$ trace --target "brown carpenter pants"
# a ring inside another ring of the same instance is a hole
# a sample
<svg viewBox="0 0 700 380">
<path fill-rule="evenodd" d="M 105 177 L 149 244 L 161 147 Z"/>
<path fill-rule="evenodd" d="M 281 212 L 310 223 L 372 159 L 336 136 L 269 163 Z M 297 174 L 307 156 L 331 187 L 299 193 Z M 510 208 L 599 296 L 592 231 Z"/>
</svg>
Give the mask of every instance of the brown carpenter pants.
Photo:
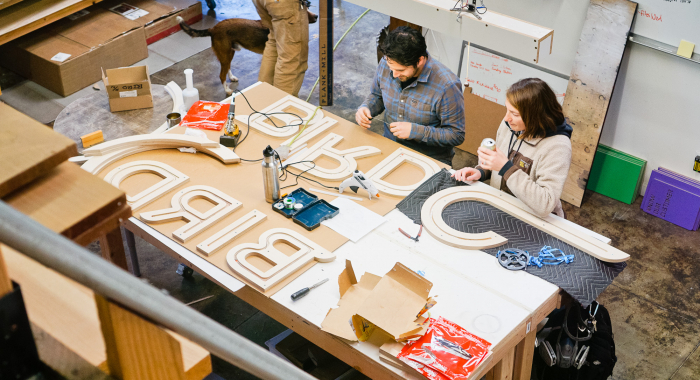
<svg viewBox="0 0 700 380">
<path fill-rule="evenodd" d="M 259 75 L 259 81 L 266 82 L 292 95 L 297 96 L 302 85 L 305 73 L 308 67 L 308 53 L 309 31 L 307 12 L 306 7 L 302 6 L 300 0 L 253 0 L 263 25 L 267 27 L 270 31 L 263 55 Z"/>
</svg>

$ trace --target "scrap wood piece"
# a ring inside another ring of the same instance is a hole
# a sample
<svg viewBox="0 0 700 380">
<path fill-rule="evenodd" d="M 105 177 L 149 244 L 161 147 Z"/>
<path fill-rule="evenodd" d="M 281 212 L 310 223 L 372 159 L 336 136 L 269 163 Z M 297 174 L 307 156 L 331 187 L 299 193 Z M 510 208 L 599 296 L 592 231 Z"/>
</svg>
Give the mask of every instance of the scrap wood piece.
<svg viewBox="0 0 700 380">
<path fill-rule="evenodd" d="M 483 202 L 491 205 L 579 249 L 600 260 L 607 262 L 621 262 L 629 259 L 629 255 L 588 235 L 581 235 L 572 230 L 563 220 L 549 216 L 542 218 L 537 216 L 519 200 L 489 186 L 460 186 L 446 189 L 432 195 L 423 205 L 421 211 L 421 220 L 426 230 L 439 241 L 458 248 L 473 249 L 479 249 L 495 247 L 506 243 L 507 239 L 491 231 L 478 234 L 471 234 L 458 231 L 448 226 L 442 219 L 442 213 L 446 207 L 456 202 L 472 200 Z"/>
<path fill-rule="evenodd" d="M 626 0 L 592 0 L 589 6 L 563 104 L 563 111 L 574 131 L 571 138 L 572 152 L 572 161 L 562 194 L 561 199 L 574 205 L 580 207 L 603 126 L 627 41 L 627 37 L 636 11 L 637 3 Z"/>
<path fill-rule="evenodd" d="M 141 173 L 151 173 L 160 176 L 162 180 L 150 187 L 133 196 L 127 195 L 127 200 L 133 211 L 149 204 L 164 194 L 188 181 L 189 177 L 168 165 L 161 162 L 149 160 L 142 160 L 128 163 L 120 166 L 112 170 L 105 176 L 104 180 L 119 189 L 121 183 L 128 177 Z"/>
<path fill-rule="evenodd" d="M 87 148 L 91 146 L 95 145 L 104 141 L 104 138 L 102 130 L 98 130 L 87 134 L 80 137 L 83 147 L 83 148 Z"/>
<path fill-rule="evenodd" d="M 374 184 L 378 191 L 392 195 L 406 197 L 421 184 L 431 177 L 436 173 L 440 171 L 440 167 L 431 159 L 425 156 L 400 147 L 365 174 Z M 386 177 L 404 163 L 408 163 L 420 169 L 424 172 L 423 178 L 419 181 L 410 185 L 394 185 L 382 179 Z"/>
<path fill-rule="evenodd" d="M 197 250 L 202 253 L 208 256 L 213 254 L 225 245 L 234 240 L 251 228 L 264 221 L 267 217 L 265 214 L 258 210 L 252 210 L 252 211 L 232 223 L 203 242 L 197 245 Z"/>
<path fill-rule="evenodd" d="M 357 168 L 357 159 L 382 153 L 380 149 L 370 146 L 363 146 L 342 150 L 332 148 L 343 140 L 343 136 L 332 133 L 330 133 L 310 148 L 306 148 L 293 156 L 295 162 L 290 165 L 311 175 L 328 180 L 341 180 L 350 176 Z M 314 161 L 321 156 L 326 156 L 338 162 L 339 166 L 332 168 L 326 168 L 316 165 L 312 162 L 299 162 L 302 161 Z"/>
<path fill-rule="evenodd" d="M 206 148 L 218 148 L 220 143 L 205 138 L 180 134 L 159 134 L 157 135 L 147 134 L 141 135 L 129 136 L 109 141 L 94 147 L 86 149 L 82 152 L 86 156 L 99 156 L 104 155 L 127 148 L 147 146 L 168 147 L 176 148 L 179 147 L 193 147 L 199 150 Z"/>
<path fill-rule="evenodd" d="M 259 242 L 241 244 L 232 248 L 228 253 L 226 259 L 229 266 L 232 270 L 252 283 L 258 291 L 263 292 L 273 287 L 313 260 L 320 262 L 329 262 L 335 260 L 335 254 L 327 250 L 295 231 L 284 228 L 274 228 L 263 233 L 259 238 Z M 283 242 L 297 249 L 293 254 L 288 255 L 278 250 L 274 245 L 279 242 Z M 251 263 L 249 258 L 261 259 L 272 266 L 263 271 Z"/>
<path fill-rule="evenodd" d="M 200 233 L 222 218 L 230 214 L 243 204 L 241 202 L 215 188 L 208 186 L 190 186 L 174 194 L 171 200 L 171 208 L 141 213 L 138 217 L 145 222 L 150 223 L 160 223 L 178 220 L 184 220 L 189 223 L 173 232 L 173 237 L 179 242 L 184 243 Z M 216 205 L 205 212 L 201 212 L 190 205 L 191 201 L 198 198 L 206 199 Z"/>
<path fill-rule="evenodd" d="M 111 164 L 125 157 L 142 152 L 156 149 L 173 148 L 168 146 L 145 145 L 147 146 L 139 146 L 131 147 L 120 150 L 101 156 L 92 156 L 80 167 L 92 174 L 97 174 Z M 225 164 L 240 163 L 240 158 L 231 150 L 220 144 L 217 148 L 202 148 L 197 150 L 216 158 Z"/>
<path fill-rule="evenodd" d="M 261 132 L 274 137 L 286 137 L 294 135 L 299 131 L 300 127 L 310 120 L 314 112 L 316 107 L 311 104 L 291 95 L 286 96 L 253 115 L 247 115 L 239 114 L 235 116 L 237 120 Z M 269 123 L 269 119 L 261 114 L 268 114 L 282 121 L 286 125 L 276 127 Z M 319 109 L 313 119 L 309 122 L 309 126 L 319 123 L 324 119 L 323 111 Z M 285 110 L 291 107 L 295 108 L 305 113 L 305 115 L 298 115 L 299 117 L 289 114 Z"/>
<path fill-rule="evenodd" d="M 75 142 L 4 103 L 0 102 L 0 197 L 3 197 L 13 191 L 48 173 L 53 169 L 71 157 L 77 155 L 77 147 Z"/>
</svg>

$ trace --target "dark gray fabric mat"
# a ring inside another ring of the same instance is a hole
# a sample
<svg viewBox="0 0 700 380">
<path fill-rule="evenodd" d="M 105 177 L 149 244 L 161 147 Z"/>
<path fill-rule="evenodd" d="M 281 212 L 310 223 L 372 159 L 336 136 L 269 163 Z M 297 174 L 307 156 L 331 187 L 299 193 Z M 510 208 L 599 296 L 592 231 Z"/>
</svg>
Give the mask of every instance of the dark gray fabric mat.
<svg viewBox="0 0 700 380">
<path fill-rule="evenodd" d="M 451 227 L 462 232 L 475 233 L 493 231 L 508 239 L 508 243 L 499 247 L 482 250 L 495 256 L 499 250 L 510 248 L 524 249 L 534 255 L 545 245 L 561 249 L 566 254 L 574 254 L 575 258 L 573 263 L 542 267 L 530 266 L 526 268 L 527 272 L 562 288 L 585 307 L 589 305 L 614 279 L 626 266 L 626 263 L 608 263 L 601 261 L 570 245 L 490 205 L 476 201 L 464 201 L 450 205 L 443 211 L 443 219 Z M 444 189 L 456 186 L 466 186 L 465 183 L 455 181 L 447 170 L 444 169 L 425 182 L 398 204 L 396 208 L 420 225 L 420 210 L 424 202 L 432 195 Z"/>
</svg>

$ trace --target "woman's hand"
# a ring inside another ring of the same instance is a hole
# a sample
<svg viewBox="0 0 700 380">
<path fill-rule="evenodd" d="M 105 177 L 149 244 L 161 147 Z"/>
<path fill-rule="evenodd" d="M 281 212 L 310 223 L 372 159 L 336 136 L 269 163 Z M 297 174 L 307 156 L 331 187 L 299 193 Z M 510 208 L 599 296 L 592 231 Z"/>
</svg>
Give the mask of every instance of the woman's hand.
<svg viewBox="0 0 700 380">
<path fill-rule="evenodd" d="M 475 168 L 467 167 L 455 172 L 452 177 L 459 181 L 467 182 L 468 181 L 475 181 L 479 180 L 481 176 L 481 172 Z"/>
<path fill-rule="evenodd" d="M 497 172 L 508 162 L 508 158 L 497 147 L 495 151 L 481 147 L 478 150 L 479 164 L 483 169 L 490 170 Z"/>
</svg>

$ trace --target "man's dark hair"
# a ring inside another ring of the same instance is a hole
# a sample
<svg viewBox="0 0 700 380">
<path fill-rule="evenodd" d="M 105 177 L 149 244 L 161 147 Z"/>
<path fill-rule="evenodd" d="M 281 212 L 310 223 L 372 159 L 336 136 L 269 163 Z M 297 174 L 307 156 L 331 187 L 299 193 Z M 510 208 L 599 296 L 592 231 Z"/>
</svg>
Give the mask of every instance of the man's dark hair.
<svg viewBox="0 0 700 380">
<path fill-rule="evenodd" d="M 400 26 L 390 32 L 380 47 L 381 52 L 387 57 L 403 66 L 412 66 L 416 67 L 419 61 L 420 57 L 427 57 L 427 48 L 425 40 L 420 31 L 406 26 Z"/>
</svg>

